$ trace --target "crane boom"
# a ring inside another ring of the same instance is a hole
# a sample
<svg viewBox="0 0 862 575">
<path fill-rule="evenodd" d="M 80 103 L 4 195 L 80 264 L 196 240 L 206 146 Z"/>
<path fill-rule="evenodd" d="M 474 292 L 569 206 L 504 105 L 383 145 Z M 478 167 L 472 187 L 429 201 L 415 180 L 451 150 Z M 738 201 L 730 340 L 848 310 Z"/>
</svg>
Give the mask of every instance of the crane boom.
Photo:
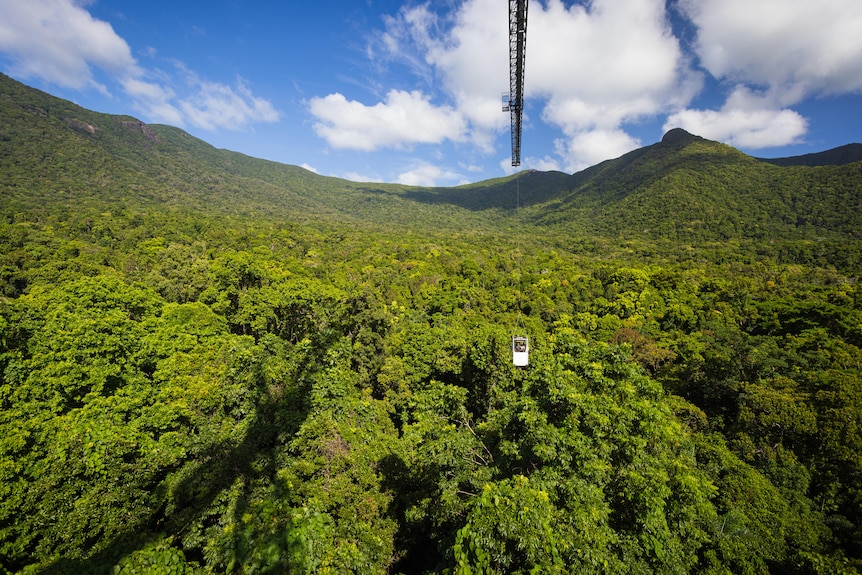
<svg viewBox="0 0 862 575">
<path fill-rule="evenodd" d="M 510 54 L 510 91 L 507 99 L 504 103 L 503 110 L 510 112 L 511 128 L 512 166 L 520 166 L 521 129 L 523 106 L 524 78 L 528 0 L 509 0 L 509 32 Z"/>
</svg>

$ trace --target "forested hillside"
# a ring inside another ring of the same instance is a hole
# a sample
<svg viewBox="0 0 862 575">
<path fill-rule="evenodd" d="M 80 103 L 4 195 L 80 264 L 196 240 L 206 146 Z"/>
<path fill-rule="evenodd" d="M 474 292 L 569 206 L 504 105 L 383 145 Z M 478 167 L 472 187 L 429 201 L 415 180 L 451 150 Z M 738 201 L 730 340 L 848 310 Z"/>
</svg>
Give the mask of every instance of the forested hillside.
<svg viewBox="0 0 862 575">
<path fill-rule="evenodd" d="M 573 175 L 531 172 L 447 190 L 355 183 L 214 148 L 177 129 L 92 112 L 0 77 L 0 573 L 364 573 L 825 574 L 862 572 L 862 241 L 862 162 L 825 166 L 775 166 L 681 131 L 671 131 L 663 141 Z M 512 366 L 512 334 L 530 336 L 530 366 Z"/>
</svg>

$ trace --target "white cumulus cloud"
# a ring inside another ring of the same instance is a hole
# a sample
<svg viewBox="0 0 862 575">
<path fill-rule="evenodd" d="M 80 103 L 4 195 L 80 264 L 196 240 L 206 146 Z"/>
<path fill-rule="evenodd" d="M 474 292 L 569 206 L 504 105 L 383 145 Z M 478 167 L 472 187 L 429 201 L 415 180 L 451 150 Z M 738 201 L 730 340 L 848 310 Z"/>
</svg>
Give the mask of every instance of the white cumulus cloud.
<svg viewBox="0 0 862 575">
<path fill-rule="evenodd" d="M 175 95 L 174 91 L 167 87 L 154 82 L 150 82 L 137 78 L 128 77 L 121 81 L 124 91 L 133 98 L 135 108 L 143 114 L 150 121 L 180 126 L 184 124 L 184 118 L 182 113 L 173 102 Z"/>
<path fill-rule="evenodd" d="M 115 73 L 125 74 L 134 69 L 136 64 L 128 45 L 113 29 L 110 24 L 95 19 L 78 3 L 68 0 L 0 0 L 0 51 L 10 56 L 13 63 L 12 74 L 25 78 L 40 78 L 64 87 L 73 88 L 97 87 L 105 89 L 94 81 L 93 66 Z"/>
<path fill-rule="evenodd" d="M 401 148 L 416 144 L 437 144 L 447 140 L 459 141 L 464 137 L 465 123 L 461 114 L 450 106 L 434 106 L 425 95 L 418 91 L 407 92 L 393 89 L 388 93 L 385 101 L 370 106 L 354 100 L 349 100 L 339 93 L 312 98 L 309 103 L 310 111 L 318 121 L 314 125 L 315 132 L 334 148 L 352 149 L 370 151 L 388 147 Z"/>
<path fill-rule="evenodd" d="M 549 0 L 546 6 L 531 11 L 529 16 L 527 57 L 529 64 L 526 83 L 527 94 L 548 97 L 544 118 L 568 129 L 615 129 L 623 123 L 662 112 L 676 105 L 687 103 L 700 87 L 700 78 L 690 71 L 668 21 L 663 0 L 595 0 L 586 6 L 576 3 L 567 7 L 559 0 Z"/>
<path fill-rule="evenodd" d="M 862 92 L 862 3 L 855 0 L 703 0 L 679 0 L 680 11 L 696 26 L 695 51 L 702 67 L 718 80 L 730 83 L 733 87 L 724 105 L 718 110 L 683 110 L 669 117 L 666 127 L 682 127 L 695 133 L 740 147 L 759 148 L 797 143 L 807 131 L 807 120 L 790 107 L 810 97 Z"/>
<path fill-rule="evenodd" d="M 191 125 L 207 130 L 224 129 L 241 130 L 256 122 L 276 122 L 280 116 L 268 100 L 255 96 L 242 80 L 234 86 L 199 79 L 182 65 L 177 65 L 179 80 L 145 69 L 133 56 L 128 43 L 116 33 L 109 23 L 95 19 L 85 8 L 86 2 L 71 0 L 0 0 L 0 51 L 12 61 L 10 74 L 24 78 L 38 78 L 62 87 L 78 89 L 94 88 L 110 94 L 109 87 L 96 80 L 95 71 L 99 71 L 117 83 L 125 94 L 131 98 L 133 107 L 149 121 L 167 123 L 180 126 Z"/>
<path fill-rule="evenodd" d="M 241 79 L 235 87 L 220 83 L 203 81 L 196 83 L 194 90 L 179 102 L 179 106 L 188 122 L 203 129 L 212 131 L 219 128 L 231 130 L 241 130 L 251 123 L 260 122 L 277 122 L 280 115 L 268 100 L 254 96 Z"/>
<path fill-rule="evenodd" d="M 838 94 L 862 89 L 862 9 L 862 3 L 854 0 L 714 0 L 680 0 L 680 9 L 698 27 L 695 48 L 701 63 L 714 77 L 752 85 L 782 92 L 776 98 L 792 105 L 807 94 Z"/>
<path fill-rule="evenodd" d="M 385 180 L 379 176 L 375 175 L 371 175 L 353 171 L 351 171 L 339 176 L 345 179 L 356 182 L 369 183 L 377 183 L 382 182 Z"/>
<path fill-rule="evenodd" d="M 744 86 L 737 86 L 721 110 L 702 110 L 686 109 L 670 116 L 664 126 L 665 131 L 678 126 L 692 133 L 711 139 L 718 140 L 737 147 L 755 149 L 785 145 L 798 141 L 807 131 L 807 121 L 797 111 L 779 107 L 770 98 L 757 95 Z"/>
<path fill-rule="evenodd" d="M 463 3 L 454 16 L 454 23 L 444 36 L 428 43 L 426 59 L 440 73 L 444 87 L 456 103 L 457 108 L 469 121 L 471 128 L 470 140 L 489 152 L 493 137 L 508 125 L 508 116 L 502 113 L 501 94 L 509 90 L 508 49 L 508 10 L 501 9 L 500 2 L 493 0 L 474 0 Z"/>
<path fill-rule="evenodd" d="M 400 174 L 397 178 L 398 183 L 406 185 L 431 187 L 441 185 L 441 182 L 447 182 L 458 181 L 458 183 L 465 183 L 463 179 L 459 174 L 428 163 L 421 163 L 413 168 Z"/>
<path fill-rule="evenodd" d="M 423 90 L 395 90 L 395 92 L 439 94 L 445 103 L 432 108 L 437 117 L 448 116 L 443 126 L 449 130 L 445 139 L 470 142 L 482 153 L 493 153 L 493 143 L 498 134 L 508 126 L 508 116 L 502 113 L 500 94 L 508 89 L 508 59 L 507 6 L 494 0 L 468 0 L 446 15 L 435 13 L 429 3 L 402 7 L 397 14 L 384 18 L 384 29 L 374 34 L 367 52 L 377 70 L 385 70 L 393 65 L 404 66 L 421 85 Z M 313 106 L 310 112 L 320 121 L 318 134 L 334 146 L 333 133 L 350 132 L 350 118 L 320 117 L 320 106 Z M 370 150 L 387 147 L 426 143 L 439 143 L 442 139 L 428 138 L 425 131 L 403 133 L 393 145 L 382 133 L 381 145 L 364 144 L 356 149 Z M 382 114 L 384 109 L 391 108 L 393 91 L 389 91 L 384 102 L 368 107 Z M 338 93 L 312 101 L 331 100 L 334 106 Z"/>
<path fill-rule="evenodd" d="M 573 172 L 578 171 L 608 159 L 618 157 L 638 147 L 641 143 L 621 129 L 596 129 L 587 131 L 578 131 L 566 139 L 560 139 L 555 142 L 555 146 L 559 155 L 567 160 L 564 167 L 565 171 Z"/>
</svg>

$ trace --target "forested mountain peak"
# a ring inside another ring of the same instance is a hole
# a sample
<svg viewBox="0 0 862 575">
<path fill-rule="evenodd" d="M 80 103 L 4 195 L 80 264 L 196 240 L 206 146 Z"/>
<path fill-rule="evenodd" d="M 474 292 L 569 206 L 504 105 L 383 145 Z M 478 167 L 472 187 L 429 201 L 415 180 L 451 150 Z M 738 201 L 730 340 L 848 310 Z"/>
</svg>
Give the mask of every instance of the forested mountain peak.
<svg viewBox="0 0 862 575">
<path fill-rule="evenodd" d="M 626 237 L 645 236 L 656 238 L 719 240 L 734 238 L 801 238 L 832 237 L 859 238 L 862 225 L 862 163 L 818 167 L 798 166 L 782 168 L 758 160 L 727 145 L 712 141 L 676 129 L 668 132 L 661 141 L 573 174 L 567 191 L 532 212 L 535 221 L 544 224 L 560 223 L 581 218 L 590 222 L 593 233 Z"/>
<path fill-rule="evenodd" d="M 665 133 L 661 140 L 662 143 L 667 144 L 686 144 L 692 141 L 698 140 L 702 140 L 702 137 L 693 135 L 681 128 L 674 128 Z"/>
</svg>

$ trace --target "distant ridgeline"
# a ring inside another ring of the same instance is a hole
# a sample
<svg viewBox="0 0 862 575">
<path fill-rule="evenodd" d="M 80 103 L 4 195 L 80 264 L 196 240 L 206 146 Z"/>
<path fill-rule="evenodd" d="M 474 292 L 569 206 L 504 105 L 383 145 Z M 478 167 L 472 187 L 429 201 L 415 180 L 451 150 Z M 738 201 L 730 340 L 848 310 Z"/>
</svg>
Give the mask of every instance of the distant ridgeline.
<svg viewBox="0 0 862 575">
<path fill-rule="evenodd" d="M 757 158 L 762 161 L 781 166 L 829 166 L 833 165 L 837 166 L 862 161 L 862 144 L 858 143 L 852 143 L 822 152 L 783 158 Z"/>
<path fill-rule="evenodd" d="M 762 161 L 719 143 L 673 129 L 659 142 L 573 174 L 531 171 L 450 189 L 357 183 L 216 148 L 176 128 L 90 111 L 0 76 L 0 574 L 114 573 L 467 574 L 471 573 L 708 574 L 862 574 L 862 169 L 857 144 L 797 159 Z"/>
</svg>

